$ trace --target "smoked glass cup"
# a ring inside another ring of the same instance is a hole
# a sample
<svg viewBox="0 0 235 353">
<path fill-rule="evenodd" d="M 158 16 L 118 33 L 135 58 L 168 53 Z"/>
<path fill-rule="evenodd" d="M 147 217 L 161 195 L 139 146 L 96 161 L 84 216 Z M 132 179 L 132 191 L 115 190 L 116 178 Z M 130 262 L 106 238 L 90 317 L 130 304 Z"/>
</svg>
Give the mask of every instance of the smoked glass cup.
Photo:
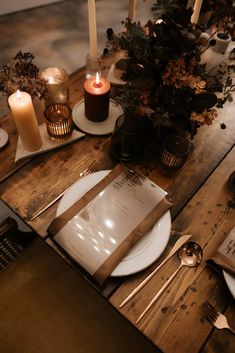
<svg viewBox="0 0 235 353">
<path fill-rule="evenodd" d="M 186 160 L 190 150 L 190 144 L 188 140 L 184 137 L 180 135 L 170 135 L 166 137 L 167 138 L 163 141 L 160 162 L 160 167 L 162 171 L 168 174 L 174 173 L 175 172 L 182 167 Z"/>
</svg>

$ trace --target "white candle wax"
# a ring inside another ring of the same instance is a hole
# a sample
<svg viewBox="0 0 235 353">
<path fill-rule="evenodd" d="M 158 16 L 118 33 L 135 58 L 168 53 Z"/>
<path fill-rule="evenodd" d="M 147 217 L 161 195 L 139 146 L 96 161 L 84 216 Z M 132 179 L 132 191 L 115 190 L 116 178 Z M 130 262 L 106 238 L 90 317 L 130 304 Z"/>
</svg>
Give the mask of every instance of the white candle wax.
<svg viewBox="0 0 235 353">
<path fill-rule="evenodd" d="M 88 15 L 89 33 L 90 51 L 90 56 L 93 57 L 97 57 L 98 53 L 97 48 L 97 34 L 96 21 L 96 17 L 95 0 L 88 0 Z"/>
<path fill-rule="evenodd" d="M 18 92 L 14 93 L 9 97 L 8 102 L 10 106 L 16 125 L 18 131 L 23 145 L 26 150 L 31 151 L 35 151 L 39 149 L 42 145 L 42 141 L 37 121 L 32 102 L 31 97 L 28 93 L 24 92 L 16 91 Z"/>
<path fill-rule="evenodd" d="M 198 21 L 199 17 L 202 4 L 203 0 L 195 0 L 195 2 L 193 8 L 193 13 L 191 17 L 191 22 L 196 24 Z"/>
<path fill-rule="evenodd" d="M 129 7 L 128 16 L 131 22 L 134 22 L 135 21 L 136 13 L 136 0 L 129 0 Z"/>
</svg>

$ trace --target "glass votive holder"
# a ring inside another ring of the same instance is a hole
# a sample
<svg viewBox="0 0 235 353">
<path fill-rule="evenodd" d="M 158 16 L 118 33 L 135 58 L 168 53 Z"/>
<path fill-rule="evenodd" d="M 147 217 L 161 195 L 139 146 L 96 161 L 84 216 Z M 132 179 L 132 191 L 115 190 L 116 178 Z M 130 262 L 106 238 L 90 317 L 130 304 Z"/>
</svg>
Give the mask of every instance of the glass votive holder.
<svg viewBox="0 0 235 353">
<path fill-rule="evenodd" d="M 99 74 L 101 70 L 101 65 L 100 60 L 98 55 L 96 56 L 92 56 L 89 54 L 87 54 L 86 59 L 86 79 L 89 79 L 93 77 L 97 77 L 96 76 L 97 71 Z"/>
<path fill-rule="evenodd" d="M 168 174 L 174 173 L 176 171 L 182 167 L 186 160 L 189 152 L 190 150 L 190 144 L 188 140 L 182 136 L 180 135 L 170 135 L 166 137 L 167 138 L 163 141 L 160 162 L 160 167 L 162 171 Z"/>
<path fill-rule="evenodd" d="M 68 105 L 60 103 L 56 103 L 56 104 L 49 105 L 45 110 L 44 114 L 46 121 L 46 125 L 47 131 L 51 139 L 58 140 L 63 140 L 67 138 L 72 134 L 73 128 L 73 122 L 71 113 L 72 113 L 71 109 Z"/>
<path fill-rule="evenodd" d="M 137 119 L 131 121 L 127 119 L 125 114 L 121 114 L 116 121 L 114 129 L 111 138 L 109 150 L 111 157 L 117 160 L 125 162 L 129 162 L 140 158 L 142 145 L 141 140 L 140 132 L 138 126 Z"/>
<path fill-rule="evenodd" d="M 45 100 L 45 105 L 48 106 L 55 103 L 62 103 L 67 104 L 69 101 L 68 79 L 68 75 L 66 71 L 62 68 L 58 67 L 51 67 L 46 69 L 45 69 L 41 72 L 40 77 L 44 79 L 47 83 L 48 94 Z"/>
</svg>

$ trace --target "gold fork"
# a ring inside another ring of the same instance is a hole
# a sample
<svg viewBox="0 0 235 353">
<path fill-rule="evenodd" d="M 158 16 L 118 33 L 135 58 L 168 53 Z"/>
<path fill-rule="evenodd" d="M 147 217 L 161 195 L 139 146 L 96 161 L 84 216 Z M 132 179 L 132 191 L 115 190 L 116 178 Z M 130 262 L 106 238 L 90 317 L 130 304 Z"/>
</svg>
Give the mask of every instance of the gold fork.
<svg viewBox="0 0 235 353">
<path fill-rule="evenodd" d="M 227 329 L 233 333 L 234 334 L 235 334 L 235 330 L 230 327 L 227 320 L 226 316 L 218 311 L 207 301 L 203 304 L 203 309 L 206 315 L 206 319 L 213 325 L 218 329 Z"/>
<path fill-rule="evenodd" d="M 56 202 L 68 191 L 70 187 L 69 187 L 62 192 L 54 199 L 48 204 L 34 215 L 28 220 L 31 221 L 32 221 L 40 215 L 50 207 Z M 79 177 L 82 177 L 93 173 L 93 172 L 97 171 L 97 167 L 98 165 L 97 161 L 93 161 L 84 171 L 79 174 Z"/>
</svg>

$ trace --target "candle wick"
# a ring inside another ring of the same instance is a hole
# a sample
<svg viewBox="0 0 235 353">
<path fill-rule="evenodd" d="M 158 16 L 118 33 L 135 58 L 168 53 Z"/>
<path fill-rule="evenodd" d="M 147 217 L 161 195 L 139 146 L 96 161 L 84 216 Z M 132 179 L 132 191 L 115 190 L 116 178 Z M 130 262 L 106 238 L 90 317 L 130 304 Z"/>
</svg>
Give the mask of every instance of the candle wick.
<svg viewBox="0 0 235 353">
<path fill-rule="evenodd" d="M 99 83 L 95 82 L 94 87 L 97 88 L 101 88 L 103 86 L 102 83 L 103 82 L 97 82 Z"/>
</svg>

